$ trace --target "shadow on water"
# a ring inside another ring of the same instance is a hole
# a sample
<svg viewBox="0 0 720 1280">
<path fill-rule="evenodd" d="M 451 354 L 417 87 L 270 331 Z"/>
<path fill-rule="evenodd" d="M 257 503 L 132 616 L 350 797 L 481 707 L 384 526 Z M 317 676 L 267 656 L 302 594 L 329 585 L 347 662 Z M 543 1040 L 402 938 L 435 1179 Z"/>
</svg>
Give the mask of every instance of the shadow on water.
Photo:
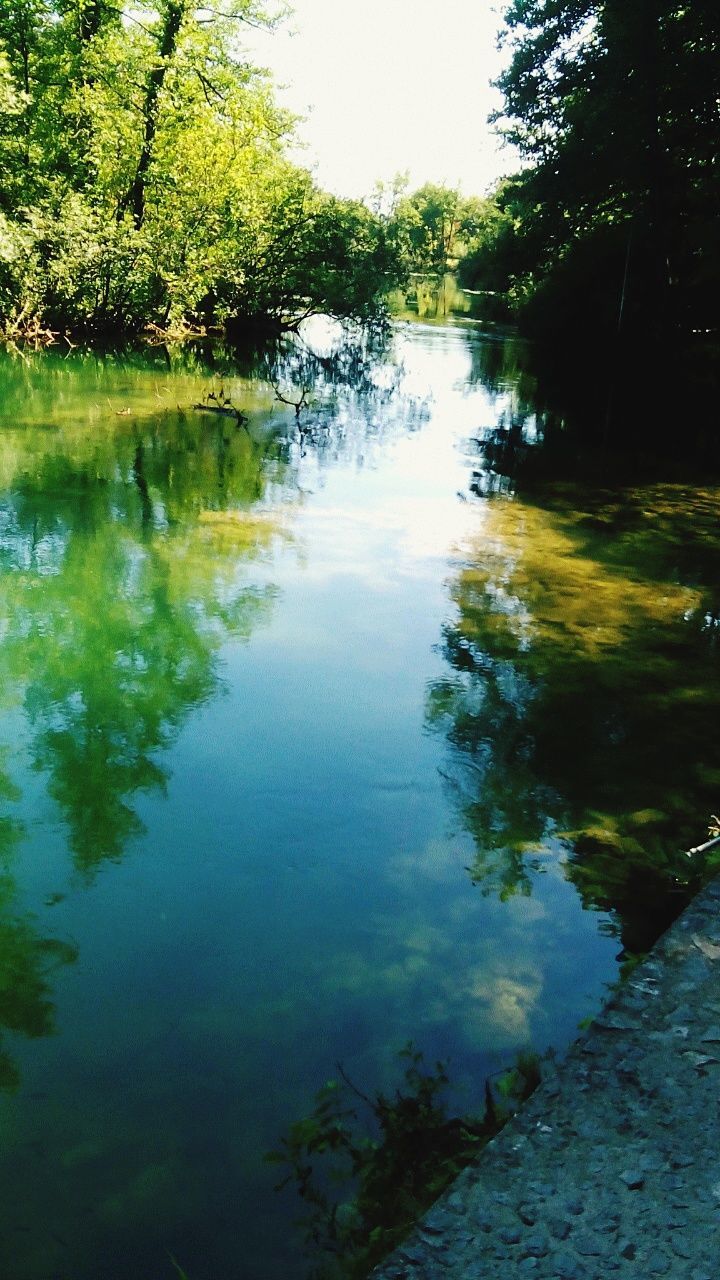
<svg viewBox="0 0 720 1280">
<path fill-rule="evenodd" d="M 686 349 L 663 351 L 639 340 L 616 347 L 587 349 L 581 333 L 572 347 L 565 342 L 550 349 L 512 335 L 487 337 L 480 343 L 469 339 L 471 379 L 496 394 L 508 394 L 497 424 L 483 434 L 478 443 L 484 464 L 499 474 L 510 475 L 523 490 L 562 477 L 593 484 L 601 477 L 608 483 L 632 483 L 668 479 L 705 482 L 720 472 L 720 434 L 717 409 L 720 393 L 718 340 L 698 335 Z"/>
</svg>

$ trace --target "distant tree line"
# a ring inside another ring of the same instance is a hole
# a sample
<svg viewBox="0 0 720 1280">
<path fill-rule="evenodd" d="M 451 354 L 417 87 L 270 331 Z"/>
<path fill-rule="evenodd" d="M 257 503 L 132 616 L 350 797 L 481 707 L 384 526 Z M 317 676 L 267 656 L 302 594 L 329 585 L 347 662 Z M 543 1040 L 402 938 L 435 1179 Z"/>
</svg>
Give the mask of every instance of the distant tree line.
<svg viewBox="0 0 720 1280">
<path fill-rule="evenodd" d="M 410 193 L 407 175 L 400 174 L 389 184 L 377 183 L 371 204 L 375 212 L 385 220 L 387 239 L 394 253 L 402 279 L 413 273 L 441 275 L 448 271 L 455 271 L 472 249 L 489 238 L 490 229 L 499 216 L 495 199 L 490 197 L 465 196 L 456 188 L 428 182 Z"/>
</svg>

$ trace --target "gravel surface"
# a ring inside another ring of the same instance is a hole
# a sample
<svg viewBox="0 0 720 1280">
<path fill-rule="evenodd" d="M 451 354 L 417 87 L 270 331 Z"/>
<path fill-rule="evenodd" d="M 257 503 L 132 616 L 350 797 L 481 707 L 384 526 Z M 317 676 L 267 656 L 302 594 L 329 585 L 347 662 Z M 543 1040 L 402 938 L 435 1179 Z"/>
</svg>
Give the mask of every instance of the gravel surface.
<svg viewBox="0 0 720 1280">
<path fill-rule="evenodd" d="M 469 1280 L 603 1280 L 612 1276 L 622 1280 L 720 1280 L 720 879 L 704 889 L 600 1013 L 559 1066 L 552 1068 L 528 1103 L 428 1213 L 410 1238 L 372 1273 L 376 1280 L 454 1276 Z"/>
</svg>

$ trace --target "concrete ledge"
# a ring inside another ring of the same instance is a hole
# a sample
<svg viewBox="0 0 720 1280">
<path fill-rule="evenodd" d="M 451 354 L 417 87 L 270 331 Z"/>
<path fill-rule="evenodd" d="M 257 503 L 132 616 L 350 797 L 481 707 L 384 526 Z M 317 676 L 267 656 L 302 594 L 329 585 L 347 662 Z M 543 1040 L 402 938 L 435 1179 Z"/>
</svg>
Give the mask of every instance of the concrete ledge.
<svg viewBox="0 0 720 1280">
<path fill-rule="evenodd" d="M 544 1081 L 526 1105 L 432 1208 L 408 1240 L 372 1273 L 376 1280 L 415 1280 L 449 1276 L 470 1280 L 509 1280 L 530 1275 L 540 1280 L 653 1280 L 716 1280 L 720 1275 L 720 880 L 715 880 L 694 900 L 574 1045 L 561 1065 Z"/>
</svg>

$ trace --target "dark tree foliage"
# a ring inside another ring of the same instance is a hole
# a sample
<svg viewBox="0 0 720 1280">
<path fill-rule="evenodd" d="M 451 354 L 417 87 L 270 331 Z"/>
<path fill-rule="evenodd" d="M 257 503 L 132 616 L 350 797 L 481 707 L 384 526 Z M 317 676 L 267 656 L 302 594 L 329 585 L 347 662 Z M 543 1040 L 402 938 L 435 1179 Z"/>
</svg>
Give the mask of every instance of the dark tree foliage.
<svg viewBox="0 0 720 1280">
<path fill-rule="evenodd" d="M 506 101 L 499 119 L 505 136 L 518 148 L 528 166 L 502 187 L 497 198 L 504 217 L 492 241 L 483 243 L 465 269 L 466 278 L 487 287 L 508 287 L 530 330 L 559 335 L 575 331 L 579 322 L 589 338 L 642 337 L 658 344 L 694 341 L 716 325 L 716 298 L 720 282 L 720 252 L 716 233 L 720 208 L 720 184 L 716 151 L 720 125 L 720 7 L 712 0 L 514 0 L 505 13 L 504 40 L 513 53 L 499 84 Z"/>
</svg>

